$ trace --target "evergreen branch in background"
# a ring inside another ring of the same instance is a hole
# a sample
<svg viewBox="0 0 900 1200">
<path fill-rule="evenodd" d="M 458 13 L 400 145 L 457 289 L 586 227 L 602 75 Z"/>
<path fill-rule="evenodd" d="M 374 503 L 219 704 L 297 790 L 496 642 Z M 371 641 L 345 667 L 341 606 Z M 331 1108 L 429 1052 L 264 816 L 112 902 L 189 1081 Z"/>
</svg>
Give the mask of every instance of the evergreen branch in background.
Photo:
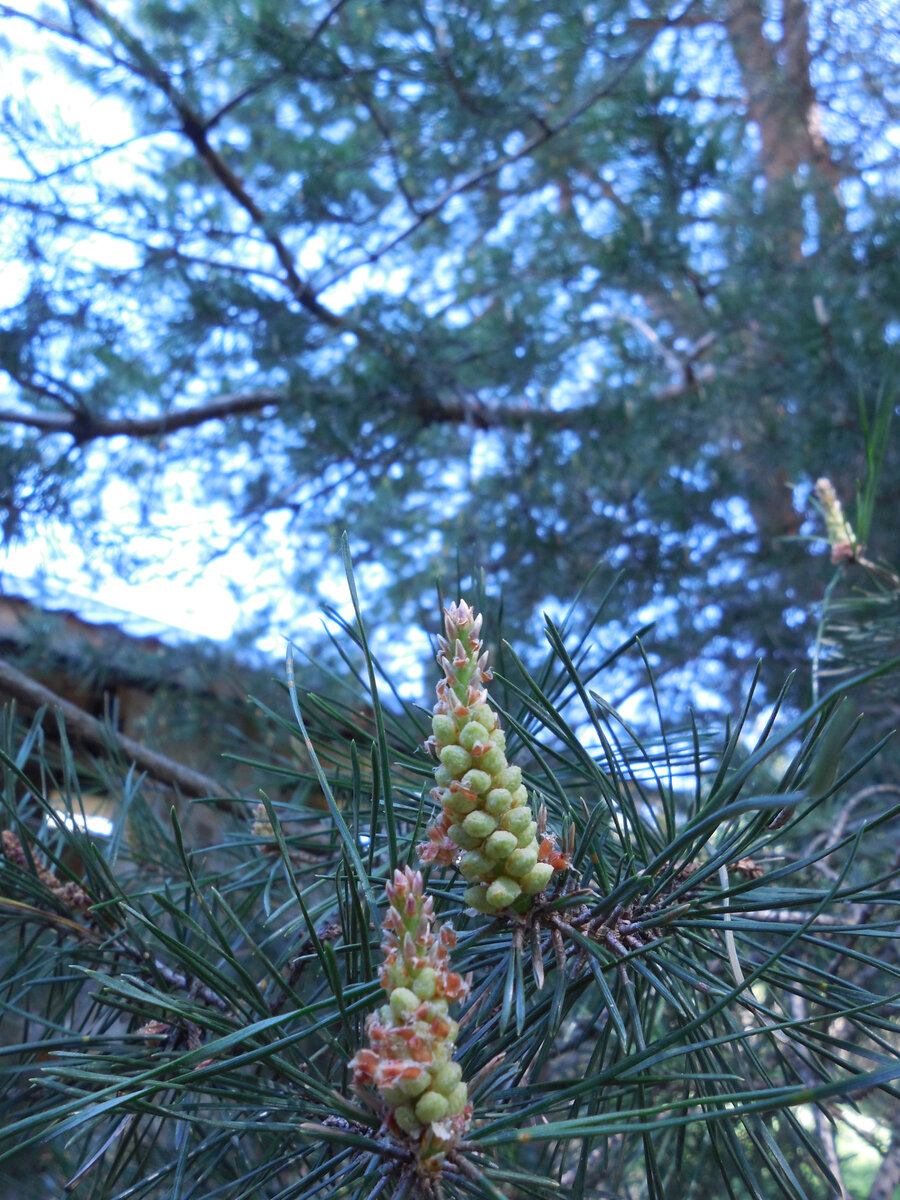
<svg viewBox="0 0 900 1200">
<path fill-rule="evenodd" d="M 480 187 L 516 163 L 529 157 L 551 140 L 569 129 L 607 97 L 611 95 L 623 80 L 648 53 L 662 31 L 676 27 L 684 21 L 696 4 L 696 0 L 689 0 L 677 14 L 665 16 L 650 34 L 641 39 L 636 48 L 583 100 L 562 117 L 552 123 L 532 113 L 532 121 L 538 125 L 538 131 L 516 151 L 499 157 L 450 186 L 430 205 L 418 213 L 406 227 L 378 247 L 369 252 L 364 259 L 350 264 L 327 281 L 325 288 L 330 287 L 361 266 L 374 264 L 411 237 L 425 224 L 441 214 L 454 199 Z"/>
<path fill-rule="evenodd" d="M 787 481 L 805 489 L 813 461 L 847 502 L 861 470 L 857 395 L 876 392 L 896 316 L 894 183 L 888 133 L 897 123 L 889 7 L 800 0 L 780 9 L 781 37 L 763 0 L 589 5 L 568 0 L 547 20 L 541 7 L 510 0 L 468 11 L 330 1 L 284 13 L 277 6 L 153 1 L 125 9 L 101 0 L 74 0 L 68 5 L 0 4 L 13 89 L 0 121 L 10 166 L 1 182 L 10 291 L 0 326 L 0 523 L 6 540 L 43 537 L 45 519 L 74 537 L 91 577 L 127 574 L 132 584 L 152 567 L 129 539 L 138 519 L 168 537 L 179 514 L 164 499 L 190 475 L 209 510 L 254 523 L 245 544 L 261 568 L 236 577 L 245 621 L 270 630 L 276 592 L 260 597 L 256 582 L 272 568 L 283 590 L 320 597 L 325 548 L 345 522 L 386 572 L 368 607 L 378 626 L 424 625 L 434 574 L 451 562 L 462 529 L 472 556 L 518 584 L 506 597 L 518 653 L 531 654 L 548 594 L 573 595 L 598 559 L 630 566 L 616 616 L 623 628 L 657 585 L 671 597 L 670 643 L 660 702 L 670 707 L 698 700 L 694 670 L 716 669 L 716 685 L 698 690 L 709 710 L 733 710 L 759 650 L 767 688 L 807 659 L 802 614 L 818 584 L 807 560 L 777 550 L 801 523 Z M 199 571 L 233 547 L 234 526 L 187 538 Z M 438 459 L 469 479 L 468 494 L 448 508 Z M 885 504 L 896 507 L 897 453 L 884 458 Z M 232 397 L 270 395 L 264 407 L 227 410 Z M 284 519 L 297 552 L 285 553 L 274 531 Z M 586 611 L 606 587 L 599 580 L 583 594 Z M 829 105 L 841 107 L 840 121 L 820 120 Z M 126 504 L 106 494 L 113 479 Z"/>
</svg>

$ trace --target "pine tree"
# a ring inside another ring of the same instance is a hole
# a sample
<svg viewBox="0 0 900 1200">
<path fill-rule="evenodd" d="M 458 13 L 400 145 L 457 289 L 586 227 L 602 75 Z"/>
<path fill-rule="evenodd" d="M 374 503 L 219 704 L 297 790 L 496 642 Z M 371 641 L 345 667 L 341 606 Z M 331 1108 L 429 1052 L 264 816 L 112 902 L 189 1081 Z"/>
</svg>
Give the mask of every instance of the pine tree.
<svg viewBox="0 0 900 1200">
<path fill-rule="evenodd" d="M 757 714 L 753 694 L 724 736 L 660 728 L 645 741 L 602 699 L 605 667 L 592 657 L 593 629 L 547 621 L 548 656 L 534 672 L 505 650 L 506 675 L 490 678 L 472 608 L 448 605 L 439 690 L 432 721 L 415 705 L 381 702 L 387 679 L 372 656 L 361 612 L 336 632 L 344 654 L 361 666 L 373 717 L 339 736 L 360 694 L 341 701 L 297 688 L 289 657 L 290 717 L 270 711 L 269 720 L 308 754 L 326 807 L 308 804 L 308 771 L 297 770 L 295 799 L 235 804 L 235 829 L 221 846 L 191 848 L 150 809 L 134 801 L 108 847 L 60 821 L 47 797 L 53 786 L 78 814 L 78 772 L 69 752 L 52 771 L 37 722 L 25 731 L 8 716 L 4 731 L 4 821 L 2 869 L 3 1166 L 22 1191 L 116 1200 L 134 1197 L 391 1198 L 681 1196 L 829 1197 L 844 1188 L 834 1127 L 853 1104 L 870 1113 L 897 1098 L 896 862 L 884 868 L 881 843 L 897 825 L 900 803 L 815 845 L 809 834 L 821 810 L 847 789 L 879 748 L 840 718 L 840 701 L 854 680 L 793 716 L 783 693 L 773 710 Z M 489 816 L 542 809 L 518 834 L 547 866 L 539 890 L 490 887 L 528 878 L 497 831 L 445 829 L 447 804 L 472 797 Z M 489 769 L 490 788 L 450 745 Z"/>
<path fill-rule="evenodd" d="M 563 608 L 585 583 L 582 618 L 600 603 L 615 570 L 628 571 L 606 610 L 629 629 L 633 612 L 666 599 L 658 684 L 671 700 L 735 710 L 761 653 L 773 695 L 789 670 L 803 667 L 811 632 L 805 617 L 828 578 L 827 562 L 796 555 L 789 539 L 804 530 L 803 491 L 823 474 L 847 497 L 862 474 L 856 396 L 874 396 L 898 325 L 896 4 L 757 0 L 441 1 L 418 4 L 258 0 L 147 0 L 128 9 L 96 0 L 43 0 L 0 11 L 0 50 L 23 81 L 1 110 L 0 246 L 7 299 L 0 317 L 0 516 L 4 536 L 44 544 L 60 528 L 84 548 L 84 567 L 140 576 L 172 537 L 173 496 L 200 504 L 212 515 L 201 536 L 173 535 L 202 561 L 240 555 L 229 577 L 248 598 L 245 618 L 279 599 L 255 584 L 268 571 L 290 595 L 329 600 L 327 563 L 346 527 L 359 562 L 378 563 L 377 627 L 426 627 L 435 576 L 480 563 L 503 592 L 518 647 L 540 642 L 540 611 Z M 706 674 L 704 689 L 678 683 L 677 658 Z M 896 448 L 885 470 L 887 508 L 898 506 Z M 897 562 L 896 525 L 884 525 L 877 554 Z"/>
</svg>

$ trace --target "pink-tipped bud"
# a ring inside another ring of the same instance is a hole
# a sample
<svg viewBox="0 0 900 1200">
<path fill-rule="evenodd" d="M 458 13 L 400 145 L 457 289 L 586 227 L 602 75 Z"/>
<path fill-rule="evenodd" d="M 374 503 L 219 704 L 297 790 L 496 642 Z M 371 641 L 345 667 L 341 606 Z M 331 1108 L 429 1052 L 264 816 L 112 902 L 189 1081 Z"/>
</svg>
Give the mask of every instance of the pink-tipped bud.
<svg viewBox="0 0 900 1200">
<path fill-rule="evenodd" d="M 547 874 L 546 867 L 534 873 L 537 863 L 549 863 L 552 873 L 569 867 L 565 855 L 542 856 L 539 845 L 544 831 L 535 823 L 520 768 L 508 764 L 503 733 L 484 686 L 492 677 L 480 637 L 482 618 L 463 600 L 445 608 L 445 637 L 439 638 L 437 659 L 444 675 L 437 685 L 431 736 L 426 743 L 440 761 L 434 775 L 439 786 L 431 794 L 442 810 L 427 830 L 427 840 L 417 848 L 422 861 L 444 865 L 457 863 L 471 886 L 465 894 L 472 906 L 486 912 L 512 905 L 521 911 L 531 903 L 529 897 L 541 889 L 536 886 Z M 524 891 L 514 880 L 527 876 L 530 891 Z"/>
<path fill-rule="evenodd" d="M 368 1047 L 359 1051 L 351 1062 L 355 1085 L 374 1088 L 383 1099 L 389 1124 L 411 1141 L 414 1154 L 425 1164 L 439 1160 L 466 1132 L 472 1113 L 457 1064 L 451 1062 L 458 1024 L 447 1016 L 449 1002 L 466 997 L 468 984 L 448 966 L 449 951 L 455 943 L 455 934 L 448 923 L 434 932 L 430 898 L 423 895 L 422 875 L 407 868 L 385 886 L 390 905 L 383 924 L 385 961 L 380 978 L 389 1001 L 366 1019 Z"/>
</svg>

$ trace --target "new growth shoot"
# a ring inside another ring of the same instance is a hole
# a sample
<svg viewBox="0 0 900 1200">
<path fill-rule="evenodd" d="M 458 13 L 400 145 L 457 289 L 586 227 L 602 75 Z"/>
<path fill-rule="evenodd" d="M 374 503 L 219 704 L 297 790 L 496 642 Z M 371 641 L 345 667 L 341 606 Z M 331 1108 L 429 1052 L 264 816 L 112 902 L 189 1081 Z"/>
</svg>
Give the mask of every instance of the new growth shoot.
<svg viewBox="0 0 900 1200">
<path fill-rule="evenodd" d="M 520 767 L 508 764 L 503 730 L 489 700 L 485 684 L 492 678 L 479 635 L 483 619 L 464 600 L 445 609 L 445 637 L 438 638 L 438 662 L 445 676 L 438 683 L 431 735 L 426 744 L 438 759 L 432 796 L 442 809 L 427 830 L 427 841 L 417 848 L 422 861 L 457 866 L 470 884 L 464 895 L 468 904 L 478 911 L 492 913 L 511 907 L 522 913 L 530 906 L 532 897 L 546 888 L 556 870 L 565 870 L 568 864 L 547 836 L 540 839 Z"/>
<path fill-rule="evenodd" d="M 447 966 L 450 952 L 457 938 L 450 923 L 434 928 L 432 897 L 423 894 L 422 874 L 408 867 L 386 885 L 389 907 L 383 923 L 381 983 L 389 999 L 366 1019 L 367 1048 L 359 1051 L 351 1062 L 355 1085 L 373 1087 L 383 1100 L 385 1125 L 411 1142 L 419 1165 L 430 1171 L 439 1170 L 447 1151 L 456 1145 L 468 1127 L 472 1111 L 460 1066 L 452 1058 L 459 1027 L 449 1013 L 449 1003 L 465 998 L 469 986 Z"/>
</svg>

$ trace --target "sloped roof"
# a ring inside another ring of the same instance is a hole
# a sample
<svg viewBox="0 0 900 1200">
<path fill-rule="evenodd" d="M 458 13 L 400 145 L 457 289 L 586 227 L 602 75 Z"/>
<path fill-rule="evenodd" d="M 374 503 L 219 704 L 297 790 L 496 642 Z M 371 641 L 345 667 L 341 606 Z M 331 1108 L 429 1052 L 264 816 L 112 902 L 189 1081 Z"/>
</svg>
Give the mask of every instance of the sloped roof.
<svg viewBox="0 0 900 1200">
<path fill-rule="evenodd" d="M 235 696 L 235 685 L 227 680 L 228 669 L 237 666 L 240 656 L 227 645 L 203 639 L 172 626 L 120 610 L 83 595 L 58 591 L 45 593 L 29 581 L 4 574 L 0 576 L 0 652 L 26 665 L 45 667 L 51 663 L 61 664 L 67 671 L 86 672 L 97 686 L 107 686 L 113 681 L 135 687 L 153 688 L 161 683 L 195 693 Z M 241 665 L 252 668 L 257 665 L 245 661 Z"/>
</svg>

